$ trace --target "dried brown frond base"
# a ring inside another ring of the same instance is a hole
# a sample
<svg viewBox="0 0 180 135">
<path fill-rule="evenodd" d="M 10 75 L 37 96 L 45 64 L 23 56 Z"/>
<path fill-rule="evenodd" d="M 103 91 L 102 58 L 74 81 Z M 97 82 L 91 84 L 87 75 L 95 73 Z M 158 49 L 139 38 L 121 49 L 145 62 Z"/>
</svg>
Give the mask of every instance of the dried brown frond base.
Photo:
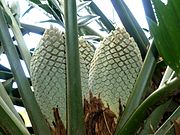
<svg viewBox="0 0 180 135">
<path fill-rule="evenodd" d="M 105 108 L 103 103 L 100 97 L 100 95 L 98 98 L 92 95 L 92 93 L 90 93 L 90 97 L 89 101 L 86 99 L 84 99 L 84 109 L 85 119 L 86 135 L 113 135 L 114 131 L 115 131 L 116 125 L 115 119 L 117 118 L 115 114 L 111 111 L 109 107 Z"/>
<path fill-rule="evenodd" d="M 173 121 L 174 126 L 176 135 L 180 135 L 180 117 L 177 118 L 177 119 Z"/>
<path fill-rule="evenodd" d="M 85 99 L 84 100 L 84 119 L 86 131 L 86 135 L 113 135 L 114 131 L 115 131 L 117 118 L 115 114 L 115 113 L 112 112 L 109 107 L 105 107 L 100 97 L 100 95 L 98 98 L 92 95 L 92 93 L 90 93 L 90 97 L 89 100 Z M 61 119 L 57 108 L 54 108 L 53 110 L 54 114 L 55 122 L 53 122 L 53 128 L 49 123 L 50 130 L 51 128 L 52 135 L 66 135 L 66 130 L 64 125 L 63 124 Z"/>
<path fill-rule="evenodd" d="M 59 108 L 53 108 L 53 111 L 55 122 L 53 122 L 53 126 L 55 127 L 50 126 L 49 122 L 48 124 L 51 131 L 52 135 L 66 135 L 66 130 L 64 125 L 60 117 L 60 115 L 58 109 Z"/>
</svg>

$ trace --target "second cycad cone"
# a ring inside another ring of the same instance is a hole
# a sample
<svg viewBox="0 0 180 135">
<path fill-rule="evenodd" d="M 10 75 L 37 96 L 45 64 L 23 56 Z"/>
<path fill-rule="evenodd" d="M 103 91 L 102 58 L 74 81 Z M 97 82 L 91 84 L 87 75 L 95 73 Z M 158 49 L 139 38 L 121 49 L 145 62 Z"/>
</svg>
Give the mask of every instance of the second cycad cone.
<svg viewBox="0 0 180 135">
<path fill-rule="evenodd" d="M 121 100 L 122 106 L 125 106 L 129 97 L 129 96 L 133 89 L 135 82 L 140 71 L 142 65 L 142 61 L 141 54 L 138 47 L 133 38 L 131 38 L 124 28 L 117 28 L 117 29 L 111 32 L 108 37 L 107 37 L 100 43 L 100 47 L 95 51 L 95 54 L 91 63 L 89 75 L 89 83 L 90 89 L 94 95 L 100 95 L 100 96 L 102 100 L 105 104 L 109 103 L 110 109 L 118 115 L 119 111 L 119 99 Z"/>
</svg>

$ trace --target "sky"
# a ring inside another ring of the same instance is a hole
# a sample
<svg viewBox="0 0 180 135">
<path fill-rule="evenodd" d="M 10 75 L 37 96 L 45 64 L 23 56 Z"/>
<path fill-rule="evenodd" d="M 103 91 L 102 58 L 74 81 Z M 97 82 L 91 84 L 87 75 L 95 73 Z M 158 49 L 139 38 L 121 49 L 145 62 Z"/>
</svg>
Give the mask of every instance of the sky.
<svg viewBox="0 0 180 135">
<path fill-rule="evenodd" d="M 148 26 L 146 20 L 144 11 L 142 3 L 142 0 L 124 0 L 125 2 L 128 6 L 134 16 L 137 20 L 138 22 L 141 26 L 142 27 L 147 28 Z M 105 14 L 109 16 L 109 18 L 113 20 L 113 16 L 115 20 L 114 21 L 118 23 L 120 21 L 111 3 L 111 0 L 104 0 L 102 5 L 102 0 L 94 0 L 94 1 Z"/>
</svg>

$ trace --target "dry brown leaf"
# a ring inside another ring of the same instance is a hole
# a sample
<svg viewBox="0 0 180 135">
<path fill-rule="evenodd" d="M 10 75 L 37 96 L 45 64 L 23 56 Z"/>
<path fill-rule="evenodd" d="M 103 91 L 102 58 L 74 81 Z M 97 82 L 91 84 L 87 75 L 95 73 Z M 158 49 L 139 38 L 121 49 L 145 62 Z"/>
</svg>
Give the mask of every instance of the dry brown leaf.
<svg viewBox="0 0 180 135">
<path fill-rule="evenodd" d="M 106 108 L 103 103 L 100 97 L 100 95 L 98 98 L 92 95 L 92 93 L 90 93 L 90 97 L 89 101 L 86 99 L 84 99 L 84 109 L 85 119 L 86 135 L 113 135 L 114 132 L 116 127 L 116 123 L 115 121 L 116 115 L 111 111 L 109 107 Z"/>
<path fill-rule="evenodd" d="M 173 121 L 176 135 L 180 135 L 180 117 L 177 118 L 177 119 Z"/>
<path fill-rule="evenodd" d="M 107 107 L 105 107 L 100 97 L 100 94 L 98 97 L 92 96 L 94 95 L 90 92 L 89 94 L 90 96 L 88 101 L 85 97 L 84 100 L 84 119 L 86 131 L 86 135 L 113 135 L 114 131 L 115 131 L 117 118 L 115 114 L 111 111 L 109 106 Z M 53 112 L 55 120 L 52 127 L 50 124 L 48 124 L 50 129 L 51 129 L 52 135 L 66 135 L 66 131 L 65 126 L 64 126 L 59 113 L 58 108 L 53 108 Z M 121 106 L 120 108 L 122 108 Z"/>
<path fill-rule="evenodd" d="M 51 131 L 52 135 L 66 135 L 66 130 L 64 125 L 60 117 L 60 115 L 58 109 L 59 108 L 53 108 L 53 112 L 55 120 L 53 123 L 53 126 L 55 127 L 50 126 L 49 122 L 48 124 Z"/>
</svg>

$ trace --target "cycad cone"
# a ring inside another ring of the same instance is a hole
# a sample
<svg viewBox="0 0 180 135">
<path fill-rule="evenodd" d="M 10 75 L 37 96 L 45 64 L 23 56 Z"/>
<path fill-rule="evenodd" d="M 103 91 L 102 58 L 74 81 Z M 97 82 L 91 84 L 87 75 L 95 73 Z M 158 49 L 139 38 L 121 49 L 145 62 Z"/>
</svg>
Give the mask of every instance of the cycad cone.
<svg viewBox="0 0 180 135">
<path fill-rule="evenodd" d="M 61 117 L 65 125 L 66 115 L 66 74 L 65 41 L 65 37 L 63 32 L 61 32 L 57 29 L 51 26 L 50 29 L 46 30 L 41 40 L 32 57 L 31 62 L 31 68 L 30 66 L 32 84 L 34 89 L 34 93 L 38 103 L 42 112 L 51 124 L 53 120 L 54 121 L 53 111 L 53 107 L 58 107 L 59 108 Z M 88 91 L 88 74 L 90 65 L 90 61 L 92 60 L 94 53 L 94 48 L 87 42 L 81 37 L 79 40 L 80 60 L 82 87 L 83 95 L 87 95 Z"/>
<path fill-rule="evenodd" d="M 100 95 L 104 103 L 108 103 L 111 109 L 118 115 L 119 101 L 119 97 L 123 105 L 126 105 L 127 100 L 131 92 L 138 74 L 141 68 L 142 62 L 140 52 L 135 42 L 124 29 L 117 28 L 115 31 L 111 32 L 109 36 L 102 41 L 99 48 L 95 52 L 95 56 L 93 47 L 81 38 L 79 39 L 80 59 L 81 75 L 82 85 L 82 89 L 83 95 L 87 95 L 90 89 L 95 95 L 101 94 Z M 46 31 L 40 43 L 32 57 L 31 64 L 31 73 L 32 83 L 34 90 L 35 96 L 38 102 L 43 113 L 48 119 L 49 123 L 53 121 L 53 117 L 52 108 L 58 106 L 62 120 L 65 122 L 66 114 L 66 84 L 65 80 L 66 76 L 65 69 L 66 65 L 65 60 L 65 41 L 64 34 L 52 27 Z"/>
<path fill-rule="evenodd" d="M 95 51 L 95 54 L 91 63 L 89 75 L 89 86 L 91 91 L 96 95 L 100 94 L 101 99 L 104 101 L 105 105 L 108 103 L 110 107 L 111 110 L 117 114 L 119 113 L 119 99 L 120 97 L 122 106 L 125 106 L 127 102 L 129 96 L 133 88 L 139 72 L 141 68 L 142 64 L 142 60 L 140 52 L 133 38 L 131 38 L 124 28 L 120 29 L 121 28 L 117 28 L 116 30 L 111 32 L 108 37 L 104 39 L 101 43 L 99 48 Z"/>
</svg>

